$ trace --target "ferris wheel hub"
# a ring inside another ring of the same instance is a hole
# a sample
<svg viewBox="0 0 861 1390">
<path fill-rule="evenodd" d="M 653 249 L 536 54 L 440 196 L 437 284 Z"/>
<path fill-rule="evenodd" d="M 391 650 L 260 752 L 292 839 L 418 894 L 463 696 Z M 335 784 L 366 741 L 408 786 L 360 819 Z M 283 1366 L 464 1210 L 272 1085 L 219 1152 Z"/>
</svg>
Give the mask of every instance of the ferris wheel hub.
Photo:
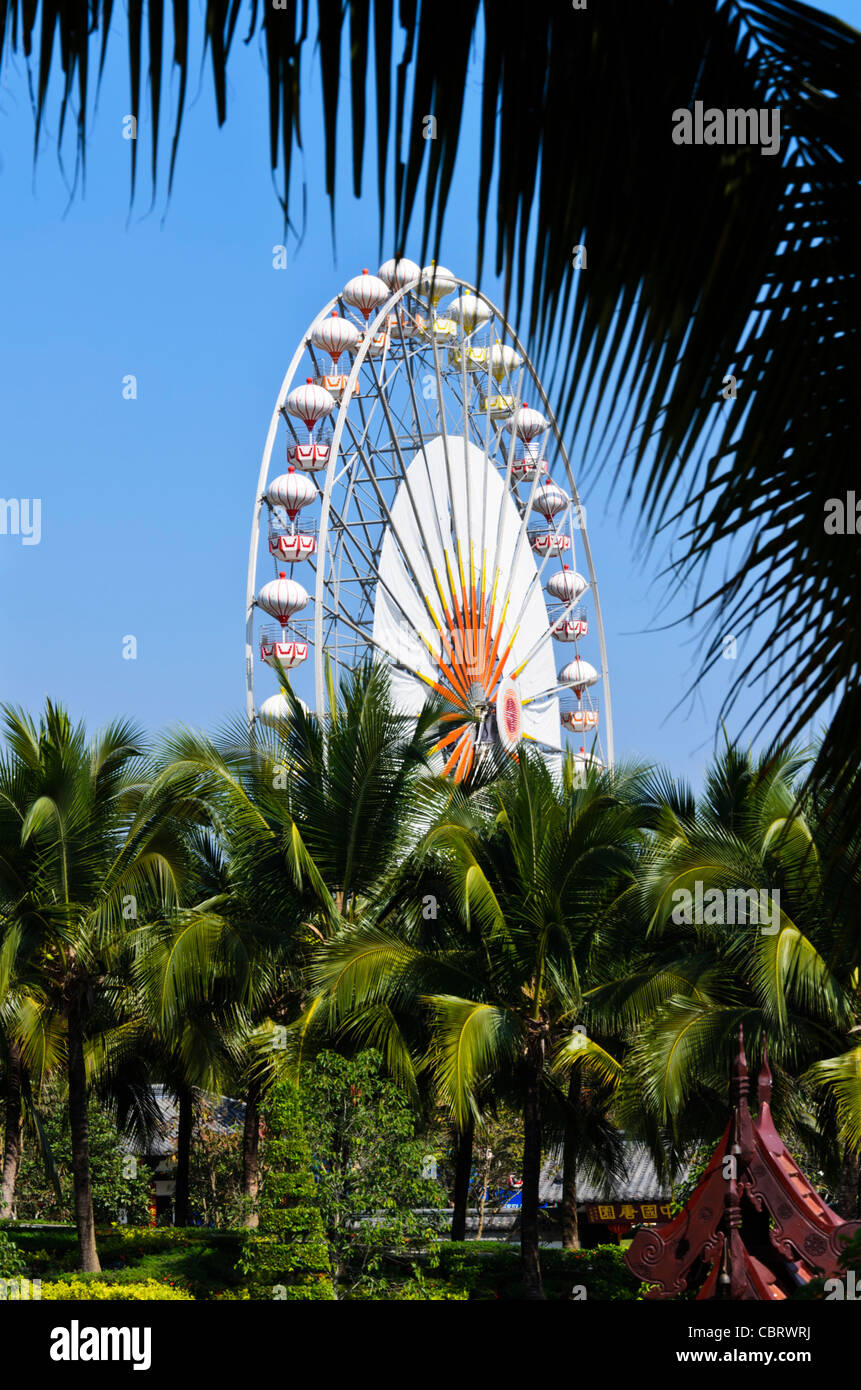
<svg viewBox="0 0 861 1390">
<path fill-rule="evenodd" d="M 469 689 L 469 701 L 475 710 L 479 710 L 485 706 L 488 702 L 487 693 L 482 683 L 478 681 L 473 681 Z"/>
</svg>

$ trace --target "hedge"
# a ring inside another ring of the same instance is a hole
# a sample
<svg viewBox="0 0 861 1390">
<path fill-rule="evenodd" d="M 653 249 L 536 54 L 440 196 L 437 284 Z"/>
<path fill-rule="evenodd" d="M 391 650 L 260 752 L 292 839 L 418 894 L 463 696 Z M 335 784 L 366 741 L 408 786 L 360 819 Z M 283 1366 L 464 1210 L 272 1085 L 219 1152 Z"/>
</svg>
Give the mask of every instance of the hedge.
<svg viewBox="0 0 861 1390">
<path fill-rule="evenodd" d="M 247 1236 L 237 1267 L 247 1277 L 250 1296 L 255 1299 L 334 1300 L 334 1292 L 330 1272 L 330 1258 L 321 1215 L 316 1202 L 316 1188 L 311 1172 L 311 1156 L 303 1128 L 301 1105 L 296 1086 L 284 1081 L 272 1090 L 265 1111 L 267 1172 L 260 1195 L 258 1231 Z"/>
<path fill-rule="evenodd" d="M 624 1263 L 622 1248 L 608 1244 L 589 1250 L 571 1251 L 542 1247 L 540 1254 L 543 1281 L 548 1298 L 576 1299 L 575 1289 L 585 1291 L 578 1296 L 587 1300 L 636 1301 L 639 1295 L 640 1285 Z M 435 1275 L 455 1287 L 465 1289 L 473 1299 L 522 1298 L 520 1252 L 518 1246 L 487 1242 L 449 1242 L 440 1245 Z"/>
<path fill-rule="evenodd" d="M 41 1281 L 41 1300 L 68 1301 L 112 1300 L 118 1301 L 194 1301 L 191 1294 L 183 1290 L 172 1288 L 151 1279 L 134 1283 L 123 1283 L 94 1280 L 83 1280 L 73 1277 L 68 1280 Z"/>
</svg>

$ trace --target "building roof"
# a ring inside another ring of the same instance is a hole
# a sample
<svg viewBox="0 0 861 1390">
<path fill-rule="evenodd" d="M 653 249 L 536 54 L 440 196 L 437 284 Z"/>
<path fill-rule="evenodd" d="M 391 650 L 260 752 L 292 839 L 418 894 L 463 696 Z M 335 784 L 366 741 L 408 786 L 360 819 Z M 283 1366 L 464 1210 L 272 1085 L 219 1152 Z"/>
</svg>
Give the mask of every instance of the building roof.
<svg viewBox="0 0 861 1390">
<path fill-rule="evenodd" d="M 631 1140 L 623 1141 L 626 1175 L 616 1180 L 609 1178 L 601 1182 L 588 1181 L 585 1176 L 577 1182 L 578 1204 L 594 1202 L 639 1202 L 653 1200 L 670 1200 L 673 1194 L 668 1182 L 659 1178 L 651 1153 L 645 1145 Z M 562 1199 L 562 1151 L 558 1150 L 550 1155 L 542 1167 L 539 1194 L 541 1204 L 552 1204 Z M 684 1165 L 675 1181 L 677 1185 L 687 1177 L 688 1167 Z"/>
<path fill-rule="evenodd" d="M 161 1117 L 159 1132 L 146 1148 L 147 1157 L 162 1158 L 175 1153 L 177 1146 L 179 1107 L 175 1095 L 163 1085 L 154 1085 L 152 1089 Z M 205 1127 L 212 1133 L 225 1136 L 235 1135 L 244 1125 L 245 1103 L 231 1098 L 194 1088 L 195 1101 L 205 1101 L 209 1112 Z M 131 1142 L 128 1149 L 140 1153 L 139 1146 Z"/>
</svg>

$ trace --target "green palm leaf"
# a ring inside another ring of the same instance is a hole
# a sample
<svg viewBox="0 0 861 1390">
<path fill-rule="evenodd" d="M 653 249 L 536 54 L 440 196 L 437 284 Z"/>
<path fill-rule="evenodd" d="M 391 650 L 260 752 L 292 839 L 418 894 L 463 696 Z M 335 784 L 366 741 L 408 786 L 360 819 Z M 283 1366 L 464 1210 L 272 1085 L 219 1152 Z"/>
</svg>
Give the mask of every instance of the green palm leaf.
<svg viewBox="0 0 861 1390">
<path fill-rule="evenodd" d="M 430 1059 L 442 1100 L 447 1106 L 456 1125 L 462 1130 L 471 1118 L 479 1118 L 478 1093 L 485 1079 L 511 1068 L 522 1047 L 525 1035 L 524 1023 L 511 1011 L 502 1007 L 450 996 L 436 995 L 427 999 L 435 1021 Z"/>
<path fill-rule="evenodd" d="M 838 1056 L 824 1059 L 811 1067 L 803 1078 L 815 1088 L 827 1090 L 834 1099 L 844 1142 L 857 1151 L 861 1151 L 861 1046 L 857 1046 Z"/>
</svg>

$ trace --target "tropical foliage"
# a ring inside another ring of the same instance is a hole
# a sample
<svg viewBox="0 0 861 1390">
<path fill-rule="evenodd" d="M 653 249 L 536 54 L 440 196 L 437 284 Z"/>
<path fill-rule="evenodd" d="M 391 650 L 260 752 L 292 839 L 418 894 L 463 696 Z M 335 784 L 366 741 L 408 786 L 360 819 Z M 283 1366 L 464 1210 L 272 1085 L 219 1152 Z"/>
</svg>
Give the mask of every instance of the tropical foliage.
<svg viewBox="0 0 861 1390">
<path fill-rule="evenodd" d="M 836 850 L 830 819 L 819 821 L 816 801 L 804 796 L 799 780 L 805 760 L 784 750 L 756 759 L 728 746 L 709 774 L 703 796 L 696 804 L 685 789 L 664 781 L 653 788 L 658 831 L 641 858 L 637 890 L 625 906 L 639 936 L 627 958 L 627 973 L 598 987 L 591 1003 L 606 1027 L 638 1027 L 628 1062 L 628 1084 L 619 1099 L 620 1114 L 628 1107 L 671 1132 L 674 1145 L 684 1148 L 697 1133 L 715 1139 L 726 1117 L 726 1081 L 739 1024 L 756 1059 L 766 1043 L 775 1078 L 774 1106 L 779 1123 L 830 1167 L 835 1190 L 839 1183 L 836 1155 L 857 1148 L 858 1092 L 857 1079 L 858 975 L 842 912 L 828 886 L 840 882 L 842 909 L 849 907 L 856 882 L 844 859 L 836 875 L 826 880 L 822 860 Z M 698 892 L 704 904 L 699 914 L 690 910 Z"/>
<path fill-rule="evenodd" d="M 180 730 L 153 750 L 122 724 L 91 738 L 50 702 L 39 722 L 7 710 L 0 804 L 0 1082 L 10 1209 L 20 1215 L 75 1215 L 78 1268 L 97 1273 L 96 1223 L 145 1220 L 149 1177 L 125 1164 L 130 1152 L 147 1153 L 160 1116 L 157 1095 L 177 1102 L 175 1221 L 220 1224 L 235 1253 L 212 1252 L 205 1296 L 271 1296 L 273 1287 L 340 1297 L 439 1297 L 439 1235 L 466 1236 L 467 1203 L 482 1207 L 499 1163 L 522 1180 L 518 1287 L 523 1297 L 557 1296 L 544 1285 L 538 1181 L 546 1154 L 562 1150 L 562 1240 L 576 1251 L 578 1182 L 624 1172 L 624 1137 L 645 1141 L 666 1173 L 713 1140 L 727 1116 L 729 1063 L 740 1023 L 753 1066 L 767 1049 L 774 1073 L 774 1112 L 790 1144 L 814 1163 L 837 1210 L 850 1217 L 860 1203 L 861 1069 L 854 822 L 840 822 L 846 805 L 809 780 L 811 758 L 781 746 L 756 757 L 727 744 L 698 797 L 654 767 L 557 774 L 534 753 L 456 786 L 433 773 L 434 709 L 416 724 L 396 714 L 383 668 L 370 666 L 348 678 L 321 719 L 294 702 L 280 729 L 207 737 Z M 146 1279 L 183 1231 L 146 1234 L 128 1229 Z M 220 1130 L 211 1091 L 245 1100 L 245 1125 Z M 42 1272 L 65 1279 L 72 1266 L 49 1261 Z M 99 1245 L 119 1251 L 122 1224 Z"/>
<path fill-rule="evenodd" d="M 68 1114 L 61 1086 L 53 1079 L 43 1090 L 39 1098 L 44 1148 L 34 1138 L 24 1144 L 15 1192 L 15 1213 L 17 1221 L 71 1221 L 74 1215 L 71 1150 Z M 151 1175 L 144 1165 L 129 1161 L 128 1143 L 118 1130 L 115 1119 L 98 1100 L 91 1100 L 88 1109 L 89 1150 L 94 1219 L 99 1226 L 120 1222 L 134 1227 L 148 1222 L 151 1197 Z M 54 1187 L 54 1176 L 60 1190 Z"/>
<path fill-rule="evenodd" d="M 308 1068 L 301 1088 L 307 1140 L 313 1154 L 317 1193 L 332 1257 L 336 1287 L 350 1296 L 370 1296 L 389 1287 L 385 1276 L 395 1268 L 411 1270 L 413 1250 L 425 1250 L 448 1224 L 442 1206 L 445 1194 L 436 1181 L 436 1156 L 422 1131 L 421 1119 L 401 1090 L 385 1075 L 380 1054 L 368 1049 L 349 1059 L 326 1050 Z"/>
</svg>

